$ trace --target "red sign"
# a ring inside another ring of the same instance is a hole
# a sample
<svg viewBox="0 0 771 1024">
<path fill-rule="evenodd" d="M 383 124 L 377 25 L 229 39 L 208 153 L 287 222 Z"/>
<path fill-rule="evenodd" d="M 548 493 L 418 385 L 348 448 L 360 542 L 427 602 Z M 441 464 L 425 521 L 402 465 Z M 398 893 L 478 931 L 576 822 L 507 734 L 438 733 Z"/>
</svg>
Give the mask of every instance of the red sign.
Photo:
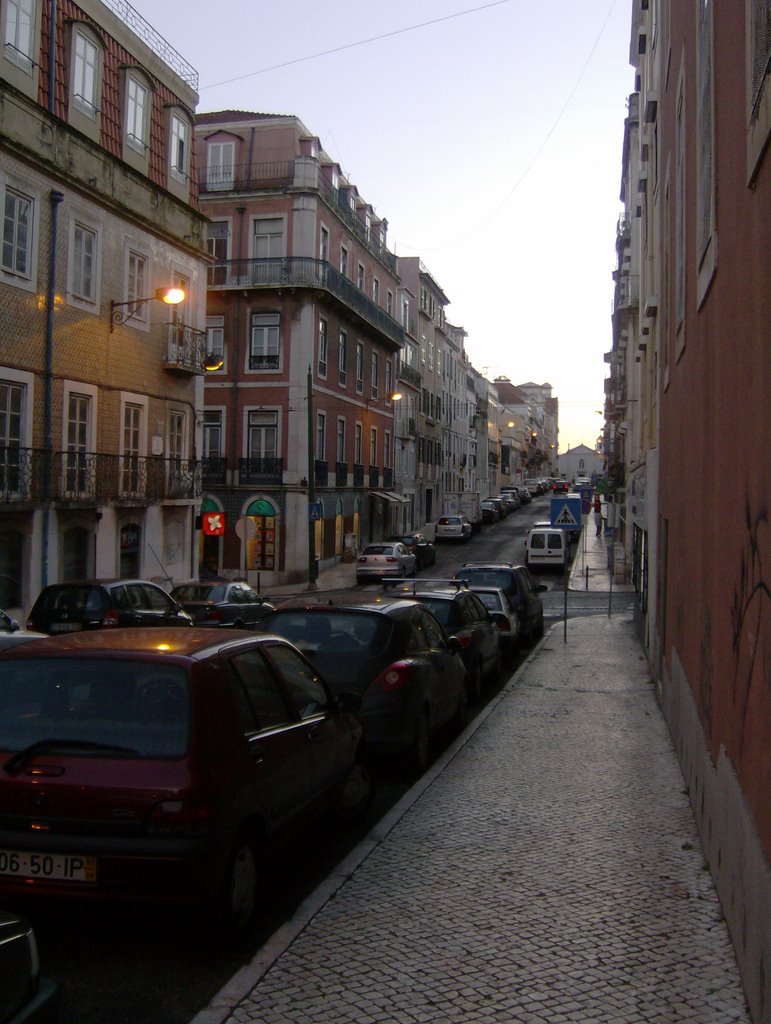
<svg viewBox="0 0 771 1024">
<path fill-rule="evenodd" d="M 202 530 L 205 535 L 216 536 L 224 535 L 225 529 L 225 520 L 224 513 L 218 512 L 208 512 L 202 514 Z"/>
</svg>

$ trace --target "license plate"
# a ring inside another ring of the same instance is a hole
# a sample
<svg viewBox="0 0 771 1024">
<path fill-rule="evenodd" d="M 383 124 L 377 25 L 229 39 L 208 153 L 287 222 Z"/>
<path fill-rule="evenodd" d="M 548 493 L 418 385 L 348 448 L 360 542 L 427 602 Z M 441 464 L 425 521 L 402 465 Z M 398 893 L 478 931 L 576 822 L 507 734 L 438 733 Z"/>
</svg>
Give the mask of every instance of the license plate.
<svg viewBox="0 0 771 1024">
<path fill-rule="evenodd" d="M 71 632 L 80 631 L 83 626 L 79 623 L 51 623 L 51 633 Z"/>
<path fill-rule="evenodd" d="M 0 850 L 0 875 L 39 879 L 80 882 L 96 882 L 96 858 L 92 856 L 65 854 L 47 854 L 10 850 Z"/>
</svg>

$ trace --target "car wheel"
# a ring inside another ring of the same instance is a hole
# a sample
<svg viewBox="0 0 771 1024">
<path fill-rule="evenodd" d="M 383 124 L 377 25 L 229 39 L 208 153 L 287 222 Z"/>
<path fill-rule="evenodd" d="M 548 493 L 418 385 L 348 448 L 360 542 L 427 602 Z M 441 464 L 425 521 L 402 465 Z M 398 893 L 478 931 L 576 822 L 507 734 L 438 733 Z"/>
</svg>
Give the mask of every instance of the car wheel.
<svg viewBox="0 0 771 1024">
<path fill-rule="evenodd" d="M 482 671 L 481 660 L 476 660 L 468 673 L 466 684 L 466 689 L 468 697 L 468 703 L 475 705 L 480 704 L 482 697 L 483 680 Z"/>
<path fill-rule="evenodd" d="M 374 794 L 374 786 L 372 776 L 366 764 L 361 760 L 357 760 L 352 767 L 345 782 L 338 802 L 335 808 L 335 816 L 345 822 L 354 822 L 365 816 L 371 806 Z"/>
<path fill-rule="evenodd" d="M 427 770 L 430 759 L 430 737 L 428 712 L 425 708 L 419 715 L 416 724 L 408 759 L 409 774 L 414 777 L 419 777 Z"/>
<path fill-rule="evenodd" d="M 246 933 L 254 917 L 257 906 L 258 880 L 258 859 L 254 841 L 244 834 L 238 836 L 232 850 L 219 892 L 216 898 L 215 911 L 219 924 L 227 935 L 238 937 Z"/>
</svg>

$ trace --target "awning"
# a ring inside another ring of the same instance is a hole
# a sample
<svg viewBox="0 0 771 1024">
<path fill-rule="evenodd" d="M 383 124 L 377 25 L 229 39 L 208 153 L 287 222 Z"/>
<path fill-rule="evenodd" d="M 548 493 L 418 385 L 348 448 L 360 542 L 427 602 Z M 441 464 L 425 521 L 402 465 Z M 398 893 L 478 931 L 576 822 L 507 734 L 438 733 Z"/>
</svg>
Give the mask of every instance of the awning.
<svg viewBox="0 0 771 1024">
<path fill-rule="evenodd" d="M 388 491 L 373 490 L 369 493 L 373 496 L 381 498 L 384 500 L 395 503 L 408 503 L 409 499 L 403 495 Z"/>
</svg>

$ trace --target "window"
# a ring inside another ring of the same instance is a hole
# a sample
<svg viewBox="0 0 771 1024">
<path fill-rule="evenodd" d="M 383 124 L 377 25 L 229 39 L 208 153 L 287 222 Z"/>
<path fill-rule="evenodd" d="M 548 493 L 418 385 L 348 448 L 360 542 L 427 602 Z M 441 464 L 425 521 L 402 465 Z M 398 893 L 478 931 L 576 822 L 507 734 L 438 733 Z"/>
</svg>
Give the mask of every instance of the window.
<svg viewBox="0 0 771 1024">
<path fill-rule="evenodd" d="M 136 302 L 140 299 L 147 297 L 148 282 L 147 281 L 148 261 L 145 255 L 134 250 L 129 249 L 127 257 L 127 268 L 126 297 L 128 302 Z M 147 304 L 143 304 L 132 314 L 131 319 L 140 322 L 147 322 Z"/>
<path fill-rule="evenodd" d="M 392 378 L 393 372 L 393 368 L 391 360 L 387 359 L 385 363 L 385 387 L 384 396 L 386 401 L 390 401 L 393 393 L 393 382 Z"/>
<path fill-rule="evenodd" d="M 341 247 L 340 254 L 340 271 L 343 276 L 346 277 L 348 276 L 348 251 L 345 247 Z"/>
<path fill-rule="evenodd" d="M 21 481 L 20 476 L 21 470 L 20 463 L 25 390 L 24 385 L 8 381 L 0 381 L 0 491 L 4 494 L 19 492 Z"/>
<path fill-rule="evenodd" d="M 179 181 L 186 181 L 189 157 L 188 150 L 189 126 L 179 115 L 172 113 L 170 124 L 170 174 Z"/>
<path fill-rule="evenodd" d="M 371 359 L 371 399 L 377 399 L 378 395 L 379 360 L 379 354 L 376 352 L 372 352 Z"/>
<path fill-rule="evenodd" d="M 131 403 L 125 403 L 123 416 L 121 489 L 123 494 L 137 494 L 140 486 L 140 478 L 141 430 L 143 410 L 142 406 Z"/>
<path fill-rule="evenodd" d="M 403 298 L 401 308 L 401 324 L 404 329 L 408 330 L 410 326 L 410 304 L 408 298 Z"/>
<path fill-rule="evenodd" d="M 345 456 L 346 440 L 346 420 L 340 416 L 337 421 L 337 461 L 343 464 L 346 460 Z"/>
<path fill-rule="evenodd" d="M 254 221 L 253 254 L 255 259 L 264 259 L 282 257 L 284 248 L 283 240 L 284 234 L 284 223 L 282 218 L 265 218 Z"/>
<path fill-rule="evenodd" d="M 365 291 L 366 279 L 365 268 L 362 264 L 358 264 L 357 273 L 357 285 L 360 291 Z"/>
<path fill-rule="evenodd" d="M 355 352 L 355 389 L 358 394 L 363 394 L 364 357 L 364 347 L 362 342 L 357 340 Z"/>
<path fill-rule="evenodd" d="M 386 299 L 386 311 L 389 316 L 393 316 L 393 301 L 394 297 L 392 292 L 388 289 Z"/>
<path fill-rule="evenodd" d="M 98 106 L 97 99 L 99 50 L 95 44 L 83 31 L 76 29 L 74 35 L 74 61 L 72 85 L 74 103 L 78 110 L 91 119 L 95 119 Z"/>
<path fill-rule="evenodd" d="M 183 469 L 183 463 L 185 452 L 185 412 L 174 410 L 169 413 L 168 430 L 168 461 L 169 487 L 173 493 L 184 484 Z"/>
<path fill-rule="evenodd" d="M 276 313 L 262 314 L 252 314 L 251 323 L 251 335 L 249 355 L 249 369 L 278 369 L 280 365 L 280 314 Z"/>
<path fill-rule="evenodd" d="M 326 415 L 322 412 L 318 412 L 316 422 L 316 460 L 325 461 L 326 457 Z"/>
<path fill-rule="evenodd" d="M 74 297 L 93 303 L 96 296 L 96 280 L 97 238 L 96 232 L 85 226 L 76 222 L 73 226 L 72 232 L 71 263 L 71 290 Z"/>
<path fill-rule="evenodd" d="M 340 330 L 339 336 L 338 357 L 338 382 L 340 386 L 345 387 L 347 380 L 347 334 L 344 330 Z"/>
<path fill-rule="evenodd" d="M 5 189 L 2 259 L 2 269 L 10 273 L 30 280 L 32 269 L 32 225 L 33 203 L 30 198 L 11 188 Z"/>
<path fill-rule="evenodd" d="M 327 262 L 329 258 L 329 232 L 323 225 L 320 230 L 319 256 L 320 260 Z"/>
<path fill-rule="evenodd" d="M 223 285 L 228 283 L 229 268 L 227 264 L 229 253 L 229 223 L 225 221 L 214 221 L 207 226 L 207 250 L 214 260 L 216 264 L 207 268 L 207 282 L 210 286 Z"/>
<path fill-rule="evenodd" d="M 392 448 L 391 433 L 388 431 L 384 431 L 383 464 L 384 468 L 390 468 L 392 465 Z"/>
<path fill-rule="evenodd" d="M 223 431 L 222 426 L 222 412 L 218 410 L 205 410 L 203 422 L 203 459 L 211 459 L 220 457 L 222 452 Z"/>
<path fill-rule="evenodd" d="M 277 450 L 278 414 L 274 411 L 267 410 L 250 410 L 248 417 L 248 426 L 247 435 L 248 457 L 254 459 L 276 458 Z"/>
<path fill-rule="evenodd" d="M 372 299 L 375 304 L 379 306 L 380 304 L 380 283 L 377 278 L 373 278 L 372 287 Z"/>
<path fill-rule="evenodd" d="M 223 191 L 232 189 L 234 182 L 234 154 L 235 148 L 233 142 L 213 142 L 208 144 L 207 153 L 207 188 L 211 191 Z"/>
<path fill-rule="evenodd" d="M 149 103 L 149 89 L 133 75 L 128 75 L 126 81 L 126 140 L 129 145 L 144 155 L 147 148 L 147 138 Z"/>
<path fill-rule="evenodd" d="M 207 334 L 206 346 L 207 354 L 210 354 L 218 359 L 224 359 L 224 316 L 218 316 L 216 317 L 207 317 L 206 322 L 206 336 Z"/>
<path fill-rule="evenodd" d="M 377 466 L 377 427 L 372 427 L 370 431 L 370 465 Z"/>
<path fill-rule="evenodd" d="M 319 325 L 318 350 L 318 375 L 326 379 L 328 366 L 328 324 L 325 318 L 319 318 Z"/>
<path fill-rule="evenodd" d="M 358 422 L 355 424 L 354 445 L 354 462 L 357 466 L 362 464 L 362 449 L 363 445 L 362 424 Z"/>
<path fill-rule="evenodd" d="M 34 0 L 9 0 L 6 4 L 5 44 L 5 56 L 27 72 L 31 72 L 33 67 L 32 52 L 32 34 L 35 10 Z"/>
</svg>

